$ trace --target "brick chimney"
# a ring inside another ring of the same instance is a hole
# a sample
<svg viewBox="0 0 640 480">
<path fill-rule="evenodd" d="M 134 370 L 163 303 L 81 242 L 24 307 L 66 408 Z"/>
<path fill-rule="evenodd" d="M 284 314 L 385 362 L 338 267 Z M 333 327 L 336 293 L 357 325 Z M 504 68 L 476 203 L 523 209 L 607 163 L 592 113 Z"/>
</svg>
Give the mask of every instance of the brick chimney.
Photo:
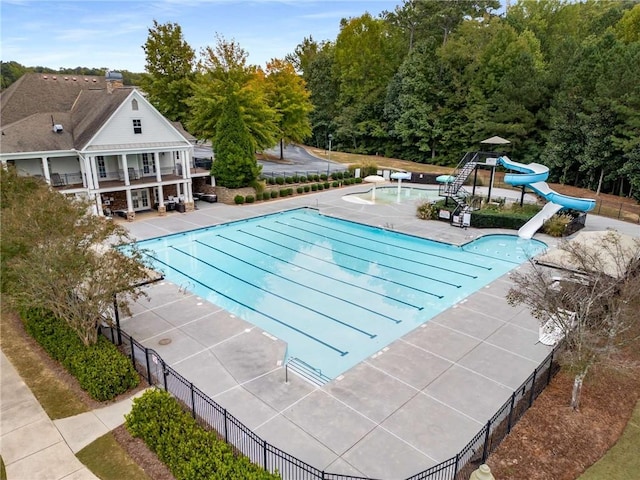
<svg viewBox="0 0 640 480">
<path fill-rule="evenodd" d="M 107 71 L 105 76 L 107 91 L 110 95 L 116 88 L 121 88 L 124 86 L 123 81 L 123 75 L 119 72 L 111 71 Z"/>
</svg>

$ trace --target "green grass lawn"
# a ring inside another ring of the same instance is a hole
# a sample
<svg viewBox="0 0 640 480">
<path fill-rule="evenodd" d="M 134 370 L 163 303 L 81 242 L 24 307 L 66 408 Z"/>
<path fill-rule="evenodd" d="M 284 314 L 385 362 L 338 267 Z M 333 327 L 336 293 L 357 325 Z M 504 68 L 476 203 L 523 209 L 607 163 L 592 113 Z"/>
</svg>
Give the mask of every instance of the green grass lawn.
<svg viewBox="0 0 640 480">
<path fill-rule="evenodd" d="M 57 375 L 55 371 L 42 362 L 39 354 L 25 339 L 19 325 L 15 321 L 14 313 L 3 309 L 0 316 L 0 327 L 2 331 L 0 342 L 2 350 L 48 415 L 52 420 L 64 418 L 88 411 L 90 410 Z M 115 440 L 112 434 L 108 433 L 79 452 L 77 456 L 94 474 L 103 480 L 150 480 L 144 472 L 127 454 Z M 0 463 L 0 480 L 4 480 L 4 464 Z"/>
<path fill-rule="evenodd" d="M 10 361 L 39 402 L 47 414 L 52 420 L 64 418 L 88 411 L 87 407 L 67 386 L 64 382 L 59 379 L 54 371 L 41 362 L 39 355 L 25 340 L 14 320 L 14 312 L 2 311 L 0 323 L 2 334 L 0 338 L 0 344 L 4 353 Z"/>
<path fill-rule="evenodd" d="M 112 433 L 107 433 L 90 444 L 76 454 L 79 460 L 84 464 L 97 476 L 103 480 L 150 480 L 143 470 L 125 453 L 115 439 Z"/>
<path fill-rule="evenodd" d="M 587 470 L 584 474 L 579 477 L 579 480 L 626 480 L 638 477 L 640 470 L 640 432 L 640 402 L 638 402 L 630 419 L 622 435 L 614 446 L 597 462 Z"/>
</svg>

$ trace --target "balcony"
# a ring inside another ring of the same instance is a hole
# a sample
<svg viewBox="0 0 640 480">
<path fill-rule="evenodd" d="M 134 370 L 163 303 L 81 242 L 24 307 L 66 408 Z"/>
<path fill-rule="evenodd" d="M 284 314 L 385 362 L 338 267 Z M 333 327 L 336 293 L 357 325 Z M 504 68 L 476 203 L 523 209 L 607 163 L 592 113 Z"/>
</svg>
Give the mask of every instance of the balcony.
<svg viewBox="0 0 640 480">
<path fill-rule="evenodd" d="M 81 172 L 75 173 L 51 173 L 51 185 L 61 190 L 65 190 L 83 188 L 84 184 Z M 124 186 L 124 181 L 125 175 L 123 170 L 105 171 L 100 174 L 98 180 L 100 189 L 107 188 L 118 188 Z M 131 167 L 128 169 L 130 185 L 142 185 L 151 184 L 157 183 L 156 173 L 151 170 L 147 171 Z M 178 181 L 182 180 L 181 166 L 177 165 L 178 168 L 168 167 L 161 169 L 161 179 L 163 182 L 172 181 Z M 197 166 L 190 169 L 190 173 L 192 177 L 200 177 L 210 175 L 210 169 L 201 166 Z"/>
</svg>

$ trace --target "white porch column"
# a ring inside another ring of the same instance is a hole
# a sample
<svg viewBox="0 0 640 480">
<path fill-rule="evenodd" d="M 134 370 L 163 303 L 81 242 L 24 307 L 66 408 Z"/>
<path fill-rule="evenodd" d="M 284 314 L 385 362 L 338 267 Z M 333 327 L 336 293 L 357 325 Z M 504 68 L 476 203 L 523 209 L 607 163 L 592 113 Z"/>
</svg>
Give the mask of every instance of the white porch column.
<svg viewBox="0 0 640 480">
<path fill-rule="evenodd" d="M 88 165 L 90 173 L 91 174 L 94 188 L 99 188 L 99 172 L 97 166 L 97 161 L 96 156 L 91 156 L 89 157 L 88 158 Z"/>
<path fill-rule="evenodd" d="M 129 186 L 130 185 L 130 181 L 128 169 L 127 156 L 126 154 L 121 154 L 121 161 L 123 169 L 125 186 Z M 131 199 L 129 190 L 128 192 L 127 201 L 128 199 L 128 205 L 130 205 L 130 199 Z"/>
<path fill-rule="evenodd" d="M 47 184 L 51 184 L 50 172 L 48 162 L 48 158 L 46 157 L 41 157 L 43 174 L 46 182 Z"/>
<path fill-rule="evenodd" d="M 187 177 L 190 176 L 190 170 L 189 165 L 186 160 L 187 155 L 185 151 L 180 151 L 179 154 L 182 167 L 182 175 L 183 179 L 189 178 Z"/>
<path fill-rule="evenodd" d="M 187 181 L 189 182 L 185 182 L 184 187 L 185 185 L 185 203 L 192 203 L 193 201 L 192 186 L 191 181 Z"/>
<path fill-rule="evenodd" d="M 81 164 L 81 171 L 83 175 L 83 182 L 86 188 L 91 189 L 97 188 L 96 175 L 92 166 L 92 162 L 94 157 L 86 156 L 82 156 L 80 164 Z"/>
<path fill-rule="evenodd" d="M 156 180 L 157 182 L 161 182 L 162 178 L 161 177 L 161 171 L 159 157 L 159 153 L 157 152 L 153 152 L 153 159 L 155 167 L 156 173 Z"/>
<path fill-rule="evenodd" d="M 104 212 L 102 206 L 102 199 L 100 194 L 97 194 L 93 192 L 89 192 L 89 197 L 92 203 L 93 203 L 93 207 L 94 213 L 98 215 L 99 216 L 103 216 Z"/>
<path fill-rule="evenodd" d="M 133 208 L 131 191 L 130 189 L 126 189 L 126 191 L 127 211 L 128 213 L 132 213 L 133 212 Z"/>
<path fill-rule="evenodd" d="M 161 184 L 157 186 L 158 192 L 158 199 L 159 207 L 164 207 L 164 198 L 163 187 Z"/>
</svg>

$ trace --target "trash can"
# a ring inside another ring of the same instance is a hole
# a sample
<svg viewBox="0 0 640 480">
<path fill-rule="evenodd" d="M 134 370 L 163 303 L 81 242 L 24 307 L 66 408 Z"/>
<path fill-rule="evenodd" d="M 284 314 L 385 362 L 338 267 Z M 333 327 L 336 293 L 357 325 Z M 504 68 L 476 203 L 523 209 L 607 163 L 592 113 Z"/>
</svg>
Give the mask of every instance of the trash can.
<svg viewBox="0 0 640 480">
<path fill-rule="evenodd" d="M 176 206 L 176 211 L 180 213 L 185 213 L 186 211 L 186 207 L 184 203 L 178 203 Z"/>
</svg>

